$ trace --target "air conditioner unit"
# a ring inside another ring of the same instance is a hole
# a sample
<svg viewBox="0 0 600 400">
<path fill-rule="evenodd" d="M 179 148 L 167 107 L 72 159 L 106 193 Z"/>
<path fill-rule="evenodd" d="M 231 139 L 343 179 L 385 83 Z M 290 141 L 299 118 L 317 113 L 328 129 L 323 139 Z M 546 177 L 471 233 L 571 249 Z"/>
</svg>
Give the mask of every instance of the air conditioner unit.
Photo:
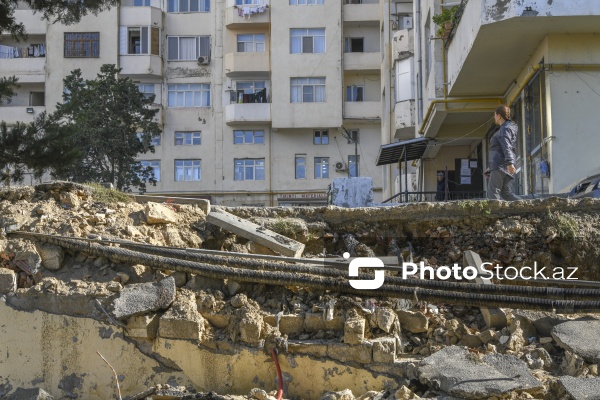
<svg viewBox="0 0 600 400">
<path fill-rule="evenodd" d="M 340 161 L 341 162 L 336 162 L 335 166 L 335 170 L 338 172 L 342 172 L 347 171 L 348 168 L 347 167 L 344 163 Z"/>
<path fill-rule="evenodd" d="M 208 56 L 202 56 L 198 57 L 197 61 L 199 65 L 206 65 L 210 63 L 210 57 Z"/>
</svg>

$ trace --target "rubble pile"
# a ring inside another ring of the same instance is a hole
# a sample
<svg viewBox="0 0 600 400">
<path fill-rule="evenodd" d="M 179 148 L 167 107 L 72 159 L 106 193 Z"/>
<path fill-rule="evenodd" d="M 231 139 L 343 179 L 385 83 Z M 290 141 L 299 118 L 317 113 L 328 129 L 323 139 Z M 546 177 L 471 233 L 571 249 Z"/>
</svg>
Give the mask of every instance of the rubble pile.
<svg viewBox="0 0 600 400">
<path fill-rule="evenodd" d="M 271 380 L 276 375 L 271 356 L 272 349 L 284 365 L 283 385 L 286 398 L 312 398 L 325 400 L 451 398 L 478 399 L 582 399 L 599 387 L 600 343 L 596 340 L 600 322 L 595 315 L 559 315 L 548 312 L 504 309 L 505 325 L 489 327 L 478 308 L 445 304 L 431 304 L 414 299 L 391 299 L 355 296 L 300 287 L 272 286 L 155 269 L 139 264 L 127 264 L 63 248 L 11 233 L 21 231 L 89 239 L 130 240 L 155 246 L 201 248 L 273 255 L 272 250 L 207 223 L 208 204 L 110 203 L 94 201 L 94 193 L 84 185 L 56 184 L 0 191 L 0 304 L 0 316 L 7 309 L 97 320 L 101 339 L 123 340 L 160 365 L 154 369 L 187 376 L 190 381 L 154 382 L 150 370 L 144 382 L 127 382 L 128 371 L 121 371 L 129 397 L 147 389 L 147 398 L 224 399 L 276 399 L 278 380 L 265 381 L 258 376 L 242 383 L 242 377 L 231 371 L 247 357 L 257 357 L 257 363 L 270 363 Z M 230 208 L 226 210 L 306 245 L 304 257 L 349 251 L 380 256 L 392 254 L 437 266 L 459 261 L 466 250 L 477 251 L 484 259 L 507 265 L 536 261 L 554 265 L 583 257 L 598 258 L 597 209 L 600 203 L 588 200 L 560 203 L 554 198 L 517 212 L 494 204 L 414 205 L 412 218 L 405 216 L 412 208 L 349 210 L 332 208 L 278 209 Z M 28 387 L 15 387 L 2 368 L 8 358 L 0 360 L 0 396 L 15 396 L 18 390 L 37 390 L 41 398 L 99 398 L 85 392 L 85 371 L 73 385 L 51 385 L 42 377 L 32 376 Z M 316 392 L 297 392 L 320 381 L 331 382 L 347 374 L 354 387 L 342 386 Z M 194 367 L 204 368 L 200 378 L 189 373 Z M 580 277 L 594 277 L 599 272 L 588 269 Z M 321 376 L 310 374 L 326 363 Z M 219 356 L 230 361 L 221 367 Z M 74 335 L 71 347 L 81 341 Z M 243 372 L 252 376 L 250 365 Z M 491 224 L 490 214 L 498 214 Z M 8 332 L 0 329 L 0 339 Z M 569 230 L 578 227 L 577 235 Z"/>
</svg>

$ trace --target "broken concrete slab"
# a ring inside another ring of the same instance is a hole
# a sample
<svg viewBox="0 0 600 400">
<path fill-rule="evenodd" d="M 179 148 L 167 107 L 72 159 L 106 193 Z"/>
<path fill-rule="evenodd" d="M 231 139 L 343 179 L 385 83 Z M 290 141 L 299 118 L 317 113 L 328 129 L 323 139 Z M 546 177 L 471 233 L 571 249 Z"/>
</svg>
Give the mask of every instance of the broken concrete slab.
<svg viewBox="0 0 600 400">
<path fill-rule="evenodd" d="M 112 312 L 115 318 L 120 319 L 127 318 L 132 316 L 141 315 L 169 307 L 175 299 L 176 288 L 174 277 L 168 277 L 157 283 L 151 283 L 133 284 L 125 286 L 117 298 L 113 301 Z"/>
<path fill-rule="evenodd" d="M 570 376 L 561 376 L 559 382 L 566 392 L 566 394 L 570 395 L 573 400 L 589 400 L 600 399 L 600 378 L 596 377 L 583 377 L 577 378 Z"/>
<path fill-rule="evenodd" d="M 379 338 L 372 340 L 373 346 L 373 361 L 376 363 L 392 363 L 396 361 L 396 338 Z"/>
<path fill-rule="evenodd" d="M 559 324 L 570 320 L 564 316 L 544 311 L 522 310 L 513 310 L 512 313 L 515 318 L 522 321 L 522 328 L 524 322 L 526 327 L 530 322 L 535 328 L 539 337 L 549 337 L 554 327 Z"/>
<path fill-rule="evenodd" d="M 48 393 L 44 390 L 40 388 L 30 388 L 32 389 L 17 388 L 13 393 L 6 398 L 6 400 L 53 400 L 54 398 Z"/>
<path fill-rule="evenodd" d="M 180 339 L 201 340 L 204 329 L 204 319 L 198 311 L 194 292 L 183 289 L 177 292 L 176 298 L 171 306 L 160 318 L 159 323 L 158 336 L 163 338 Z"/>
<path fill-rule="evenodd" d="M 485 322 L 488 328 L 496 328 L 501 329 L 507 326 L 507 319 L 506 314 L 501 308 L 492 308 L 480 307 L 480 310 L 483 316 Z M 478 254 L 470 250 L 468 250 L 463 253 L 463 267 L 471 266 L 476 267 L 480 274 L 486 274 L 485 270 L 482 266 L 483 262 Z M 475 278 L 475 282 L 479 284 L 489 285 L 493 285 L 493 282 L 489 279 L 479 276 Z"/>
<path fill-rule="evenodd" d="M 373 191 L 373 180 L 369 177 L 355 177 L 353 178 L 337 178 L 333 179 L 331 186 L 332 199 L 331 204 L 335 206 L 352 208 L 361 207 L 367 207 L 372 205 L 374 200 Z"/>
<path fill-rule="evenodd" d="M 300 257 L 304 250 L 305 245 L 301 243 L 281 235 L 251 222 L 235 216 L 222 210 L 215 210 L 207 216 L 207 222 L 232 232 L 240 236 L 258 243 L 285 256 L 296 257 Z"/>
<path fill-rule="evenodd" d="M 50 244 L 39 244 L 36 246 L 38 252 L 41 257 L 42 262 L 42 266 L 47 269 L 52 271 L 56 271 L 60 269 L 64 260 L 64 250 L 59 246 L 54 245 Z"/>
<path fill-rule="evenodd" d="M 20 251 L 16 252 L 15 256 L 12 262 L 22 270 L 30 275 L 35 276 L 39 272 L 40 272 L 42 260 L 38 252 L 34 250 L 27 250 L 25 251 Z"/>
<path fill-rule="evenodd" d="M 439 351 L 421 361 L 418 367 L 418 375 L 421 382 L 428 384 L 443 391 L 450 395 L 468 399 L 486 399 L 516 390 L 530 390 L 539 388 L 543 385 L 533 377 L 529 371 L 527 364 L 511 355 L 492 353 L 484 357 L 471 353 L 465 347 L 451 346 Z"/>
<path fill-rule="evenodd" d="M 600 341 L 598 341 L 598 332 L 600 332 L 600 320 L 576 320 L 563 323 L 554 327 L 552 332 L 552 336 L 559 346 L 580 356 L 588 363 L 600 363 Z"/>
<path fill-rule="evenodd" d="M 161 224 L 176 223 L 178 220 L 176 212 L 172 209 L 164 205 L 150 202 L 146 204 L 145 211 L 146 223 L 151 224 Z"/>
<path fill-rule="evenodd" d="M 126 335 L 131 337 L 140 338 L 152 339 L 156 338 L 156 334 L 158 329 L 159 323 L 159 314 L 148 314 L 146 315 L 135 316 L 128 319 L 127 324 L 127 328 Z"/>
<path fill-rule="evenodd" d="M 0 268 L 0 294 L 6 294 L 14 292 L 17 290 L 17 274 L 13 271 L 9 269 L 5 268 Z"/>
<path fill-rule="evenodd" d="M 205 199 L 188 198 L 178 197 L 153 196 L 147 195 L 130 195 L 135 201 L 139 203 L 154 202 L 160 202 L 172 204 L 189 204 L 198 206 L 207 216 L 210 212 L 210 201 Z"/>
</svg>

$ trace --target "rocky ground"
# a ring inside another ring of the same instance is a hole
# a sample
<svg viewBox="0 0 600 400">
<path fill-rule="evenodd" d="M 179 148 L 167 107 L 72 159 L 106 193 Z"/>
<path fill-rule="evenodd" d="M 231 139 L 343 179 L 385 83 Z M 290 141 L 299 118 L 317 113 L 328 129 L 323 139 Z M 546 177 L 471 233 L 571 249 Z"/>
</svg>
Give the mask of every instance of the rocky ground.
<svg viewBox="0 0 600 400">
<path fill-rule="evenodd" d="M 149 204 L 98 202 L 92 189 L 68 183 L 0 191 L 0 295 L 9 306 L 22 311 L 39 310 L 55 314 L 96 318 L 125 328 L 128 336 L 139 343 L 159 337 L 191 340 L 208 349 L 233 352 L 244 347 L 331 360 L 390 377 L 395 383 L 386 390 L 355 394 L 348 390 L 321 394 L 323 400 L 442 398 L 446 399 L 599 399 L 600 323 L 596 315 L 559 315 L 548 312 L 504 309 L 506 324 L 488 328 L 478 308 L 399 299 L 366 298 L 298 287 L 285 287 L 206 278 L 198 275 L 152 269 L 140 264 L 126 264 L 80 252 L 73 252 L 10 232 L 22 231 L 91 239 L 125 239 L 157 246 L 188 247 L 273 255 L 271 250 L 205 222 L 207 205 Z M 461 202 L 450 204 L 421 204 L 391 209 L 344 210 L 333 208 L 261 209 L 243 208 L 226 210 L 306 244 L 305 257 L 353 251 L 353 255 L 409 255 L 430 265 L 445 265 L 460 260 L 464 251 L 472 249 L 491 262 L 518 266 L 536 261 L 544 265 L 581 266 L 580 278 L 592 279 L 600 277 L 593 265 L 600 259 L 599 202 L 552 199 L 507 207 L 507 203 Z M 218 395 L 165 385 L 154 387 L 154 398 L 241 399 L 272 399 L 278 394 L 257 388 L 245 396 Z M 0 383 L 0 396 L 24 396 L 4 391 Z M 46 399 L 39 388 L 35 398 Z M 354 241 L 342 240 L 350 232 Z"/>
</svg>

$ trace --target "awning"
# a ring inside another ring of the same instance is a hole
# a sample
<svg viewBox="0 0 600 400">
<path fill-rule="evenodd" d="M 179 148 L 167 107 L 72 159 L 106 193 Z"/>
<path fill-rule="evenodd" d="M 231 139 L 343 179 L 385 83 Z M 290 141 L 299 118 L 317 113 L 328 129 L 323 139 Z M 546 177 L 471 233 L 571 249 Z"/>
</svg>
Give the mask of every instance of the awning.
<svg viewBox="0 0 600 400">
<path fill-rule="evenodd" d="M 376 164 L 377 166 L 397 163 L 404 160 L 409 161 L 420 159 L 423 155 L 427 147 L 429 140 L 430 139 L 422 137 L 393 143 L 380 146 L 380 150 L 378 156 Z"/>
</svg>

